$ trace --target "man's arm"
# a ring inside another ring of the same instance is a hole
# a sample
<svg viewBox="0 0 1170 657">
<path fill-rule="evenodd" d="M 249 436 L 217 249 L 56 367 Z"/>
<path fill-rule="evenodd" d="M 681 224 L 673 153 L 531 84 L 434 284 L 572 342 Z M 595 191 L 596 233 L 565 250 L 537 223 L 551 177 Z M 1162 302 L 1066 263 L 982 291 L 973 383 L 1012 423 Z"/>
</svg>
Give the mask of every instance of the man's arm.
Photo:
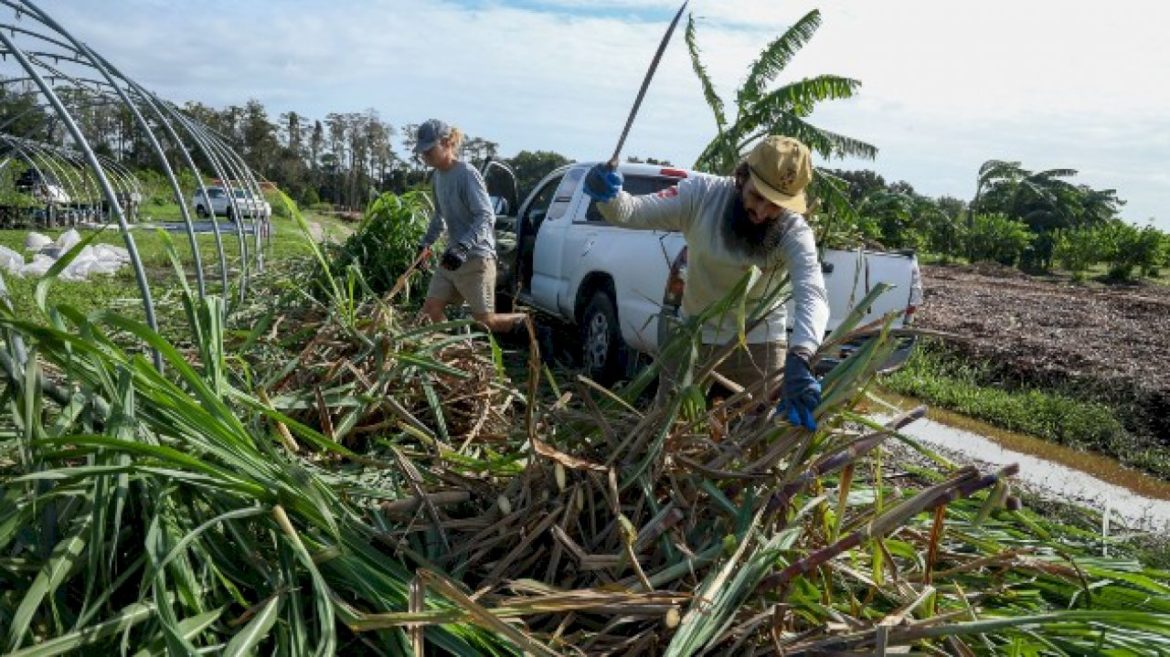
<svg viewBox="0 0 1170 657">
<path fill-rule="evenodd" d="M 428 226 L 428 228 L 420 243 L 420 249 L 429 247 L 434 244 L 445 227 L 445 223 L 443 219 L 441 209 L 439 205 L 437 190 L 432 185 L 432 197 L 435 208 Z"/>
<path fill-rule="evenodd" d="M 791 220 L 792 224 L 781 242 L 781 256 L 786 264 L 792 286 L 794 302 L 794 328 L 789 341 L 789 349 L 807 350 L 809 354 L 815 352 L 820 344 L 828 322 L 830 313 L 825 285 L 812 230 L 804 219 L 798 215 L 789 215 L 781 220 Z"/>
<path fill-rule="evenodd" d="M 609 222 L 623 227 L 635 229 L 682 231 L 686 230 L 696 214 L 694 209 L 702 192 L 697 181 L 688 179 L 654 194 L 634 196 L 624 191 L 619 192 L 616 197 L 607 202 L 598 203 L 598 208 L 603 217 Z"/>
<path fill-rule="evenodd" d="M 472 215 L 473 219 L 470 225 L 462 235 L 451 237 L 454 243 L 465 249 L 469 249 L 478 241 L 491 242 L 491 236 L 494 232 L 495 216 L 486 187 L 482 177 L 478 171 L 472 167 L 468 166 L 460 181 L 460 192 Z"/>
</svg>

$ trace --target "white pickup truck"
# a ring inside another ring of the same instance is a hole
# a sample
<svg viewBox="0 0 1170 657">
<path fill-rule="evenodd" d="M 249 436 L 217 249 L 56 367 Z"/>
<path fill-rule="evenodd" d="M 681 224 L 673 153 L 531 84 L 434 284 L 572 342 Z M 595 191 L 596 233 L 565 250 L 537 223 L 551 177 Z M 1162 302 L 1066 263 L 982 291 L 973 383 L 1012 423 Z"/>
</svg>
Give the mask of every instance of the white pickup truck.
<svg viewBox="0 0 1170 657">
<path fill-rule="evenodd" d="M 558 168 L 538 183 L 514 216 L 498 215 L 496 229 L 499 254 L 498 287 L 504 305 L 514 299 L 578 328 L 582 345 L 582 361 L 590 376 L 605 384 L 634 372 L 637 353 L 654 356 L 669 324 L 663 317 L 677 316 L 685 263 L 685 240 L 678 232 L 631 230 L 606 223 L 590 198 L 583 193 L 581 183 L 591 163 L 577 163 Z M 922 297 L 917 261 L 913 253 L 824 250 L 821 258 L 831 310 L 828 331 L 834 329 L 873 286 L 883 281 L 896 287 L 880 296 L 868 313 L 871 320 L 897 310 L 896 328 L 909 322 Z M 641 164 L 621 164 L 625 190 L 635 195 L 655 193 L 689 176 L 707 175 L 681 169 Z M 907 339 L 886 367 L 895 368 L 906 359 L 913 342 Z M 842 353 L 823 358 L 826 365 L 847 354 Z"/>
</svg>

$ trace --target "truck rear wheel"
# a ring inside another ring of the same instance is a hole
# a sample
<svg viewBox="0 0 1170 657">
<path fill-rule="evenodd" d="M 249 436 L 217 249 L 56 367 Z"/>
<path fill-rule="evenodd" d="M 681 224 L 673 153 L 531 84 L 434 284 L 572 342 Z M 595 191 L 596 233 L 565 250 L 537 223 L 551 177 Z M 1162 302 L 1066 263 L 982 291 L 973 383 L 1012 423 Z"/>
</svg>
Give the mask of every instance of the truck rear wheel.
<svg viewBox="0 0 1170 657">
<path fill-rule="evenodd" d="M 582 325 L 583 364 L 588 376 L 595 381 L 604 385 L 611 384 L 620 378 L 621 370 L 620 358 L 623 346 L 616 310 L 613 300 L 607 292 L 599 290 L 594 293 L 583 314 Z"/>
</svg>

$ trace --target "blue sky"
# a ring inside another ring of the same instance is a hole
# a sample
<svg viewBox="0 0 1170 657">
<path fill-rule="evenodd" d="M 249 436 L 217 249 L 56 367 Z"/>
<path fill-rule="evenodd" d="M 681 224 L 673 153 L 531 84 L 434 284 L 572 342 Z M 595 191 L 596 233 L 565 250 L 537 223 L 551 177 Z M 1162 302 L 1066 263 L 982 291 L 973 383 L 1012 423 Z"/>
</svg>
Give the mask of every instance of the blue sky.
<svg viewBox="0 0 1170 657">
<path fill-rule="evenodd" d="M 729 102 L 756 54 L 793 22 L 815 7 L 823 12 L 823 27 L 783 74 L 780 82 L 828 72 L 862 80 L 857 98 L 824 104 L 811 118 L 816 125 L 871 142 L 881 149 L 876 161 L 819 162 L 834 167 L 875 169 L 889 181 L 908 180 L 920 193 L 972 198 L 978 166 L 988 159 L 1018 160 L 1028 169 L 1070 168 L 1080 170 L 1075 182 L 1119 191 L 1126 219 L 1170 230 L 1170 164 L 1170 41 L 1161 33 L 1170 20 L 1170 8 L 1155 0 L 1119 0 L 1106 4 L 1052 0 L 957 2 L 929 0 L 826 0 L 822 2 L 762 0 L 692 0 L 705 61 L 721 95 Z M 677 2 L 670 0 L 282 0 L 177 2 L 170 0 L 57 0 L 41 4 L 63 25 L 143 85 L 174 101 L 196 100 L 218 107 L 259 99 L 274 117 L 288 109 L 320 119 L 328 112 L 374 109 L 395 126 L 436 116 L 461 126 L 470 134 L 498 142 L 503 156 L 525 149 L 555 150 L 575 159 L 604 159 L 611 151 L 649 59 Z M 667 52 L 624 151 L 690 165 L 715 128 L 689 64 L 680 30 Z"/>
</svg>

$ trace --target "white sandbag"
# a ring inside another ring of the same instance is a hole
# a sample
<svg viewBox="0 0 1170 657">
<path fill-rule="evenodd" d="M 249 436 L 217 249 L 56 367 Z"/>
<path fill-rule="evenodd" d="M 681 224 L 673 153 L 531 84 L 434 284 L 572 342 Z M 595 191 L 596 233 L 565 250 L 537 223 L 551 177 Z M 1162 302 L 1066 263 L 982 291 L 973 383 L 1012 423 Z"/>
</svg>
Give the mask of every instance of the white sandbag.
<svg viewBox="0 0 1170 657">
<path fill-rule="evenodd" d="M 24 245 L 25 250 L 30 251 L 38 251 L 47 246 L 53 244 L 53 240 L 47 236 L 37 232 L 33 231 L 28 233 L 25 240 Z"/>
<path fill-rule="evenodd" d="M 121 263 L 130 263 L 130 256 L 127 248 L 106 244 L 98 244 L 93 246 L 96 257 L 100 260 L 106 260 L 115 261 Z"/>
<path fill-rule="evenodd" d="M 59 278 L 64 281 L 73 282 L 78 282 L 85 281 L 96 275 L 112 273 L 106 269 L 106 265 L 100 261 L 90 259 L 79 262 L 73 262 L 61 272 Z"/>
<path fill-rule="evenodd" d="M 77 255 L 74 259 L 61 273 L 60 278 L 66 281 L 80 281 L 87 280 L 94 275 L 110 275 L 115 273 L 129 260 L 128 251 L 125 255 L 125 262 L 117 248 L 106 245 L 87 245 Z"/>
<path fill-rule="evenodd" d="M 91 274 L 111 275 L 115 273 L 124 266 L 124 263 L 105 259 L 94 260 L 89 270 Z"/>
<path fill-rule="evenodd" d="M 55 245 L 60 249 L 62 253 L 67 251 L 81 241 L 81 237 L 76 229 L 70 228 L 70 229 L 61 234 L 56 240 Z"/>
<path fill-rule="evenodd" d="M 21 270 L 21 276 L 43 277 L 49 269 L 55 263 L 55 259 L 41 254 L 36 254 L 31 262 L 26 263 Z"/>
<path fill-rule="evenodd" d="M 9 273 L 18 273 L 25 263 L 23 255 L 7 247 L 0 245 L 0 268 Z"/>
<path fill-rule="evenodd" d="M 72 265 L 61 271 L 58 277 L 58 281 L 71 282 L 81 282 L 86 280 L 88 276 L 88 270 L 84 269 L 84 268 L 87 263 L 82 264 L 83 269 L 77 269 Z"/>
</svg>

